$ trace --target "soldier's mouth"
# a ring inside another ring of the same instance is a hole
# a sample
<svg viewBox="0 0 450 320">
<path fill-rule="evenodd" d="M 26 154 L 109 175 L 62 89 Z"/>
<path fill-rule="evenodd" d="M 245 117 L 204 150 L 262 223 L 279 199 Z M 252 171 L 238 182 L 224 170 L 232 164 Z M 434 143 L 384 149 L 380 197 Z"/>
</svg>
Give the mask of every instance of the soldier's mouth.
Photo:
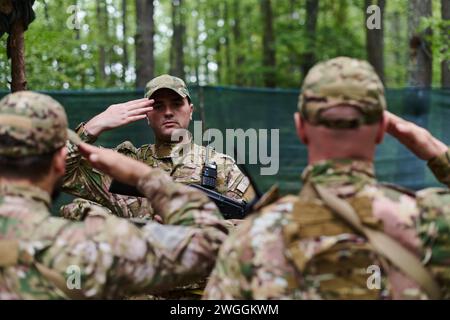
<svg viewBox="0 0 450 320">
<path fill-rule="evenodd" d="M 178 122 L 174 121 L 164 121 L 162 125 L 165 126 L 171 126 L 178 125 Z"/>
</svg>

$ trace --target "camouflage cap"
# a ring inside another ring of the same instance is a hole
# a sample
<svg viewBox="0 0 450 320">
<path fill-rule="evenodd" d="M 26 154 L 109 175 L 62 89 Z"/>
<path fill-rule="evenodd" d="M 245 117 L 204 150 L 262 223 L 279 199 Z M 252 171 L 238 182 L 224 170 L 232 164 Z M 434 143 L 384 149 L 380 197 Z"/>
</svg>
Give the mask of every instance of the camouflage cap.
<svg viewBox="0 0 450 320">
<path fill-rule="evenodd" d="M 65 145 L 68 139 L 76 145 L 81 142 L 77 135 L 72 131 L 68 129 L 68 123 L 66 114 L 64 109 L 57 101 L 46 95 L 28 91 L 20 91 L 6 96 L 0 100 L 0 156 L 19 157 L 39 155 L 52 152 Z"/>
<path fill-rule="evenodd" d="M 303 117 L 310 123 L 314 125 L 322 125 L 332 128 L 353 128 L 363 124 L 372 124 L 378 122 L 382 117 L 383 112 L 386 108 L 386 102 L 384 94 L 384 88 L 382 83 L 374 69 L 368 62 L 346 57 L 338 57 L 327 61 L 316 64 L 309 72 L 306 77 L 299 98 L 298 108 Z M 332 120 L 324 118 L 321 113 L 325 110 L 345 105 L 355 107 L 362 115 L 357 119 L 338 119 Z"/>
<path fill-rule="evenodd" d="M 191 101 L 191 98 L 189 92 L 185 83 L 182 79 L 170 75 L 164 74 L 153 79 L 147 83 L 145 90 L 145 97 L 150 98 L 157 90 L 167 88 L 165 89 L 170 89 L 174 91 L 182 97 L 184 98 L 188 97 Z"/>
</svg>

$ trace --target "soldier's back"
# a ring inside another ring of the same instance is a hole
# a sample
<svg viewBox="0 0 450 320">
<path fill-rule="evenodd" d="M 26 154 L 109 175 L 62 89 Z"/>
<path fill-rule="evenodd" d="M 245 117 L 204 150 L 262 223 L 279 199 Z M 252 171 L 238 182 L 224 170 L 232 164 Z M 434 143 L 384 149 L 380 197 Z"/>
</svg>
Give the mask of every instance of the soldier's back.
<svg viewBox="0 0 450 320">
<path fill-rule="evenodd" d="M 257 213 L 239 227 L 224 244 L 207 289 L 206 297 L 218 299 L 236 298 L 253 299 L 384 299 L 394 298 L 413 299 L 426 298 L 425 294 L 414 280 L 407 276 L 379 254 L 363 235 L 359 234 L 327 207 L 314 191 L 312 184 L 319 185 L 329 192 L 346 201 L 354 210 L 364 226 L 385 233 L 419 258 L 433 275 L 441 287 L 444 297 L 449 297 L 450 265 L 448 259 L 450 216 L 450 191 L 446 189 L 429 189 L 416 193 L 391 185 L 379 184 L 375 179 L 370 165 L 356 162 L 324 163 L 305 170 L 305 185 L 300 194 L 287 196 Z"/>
</svg>

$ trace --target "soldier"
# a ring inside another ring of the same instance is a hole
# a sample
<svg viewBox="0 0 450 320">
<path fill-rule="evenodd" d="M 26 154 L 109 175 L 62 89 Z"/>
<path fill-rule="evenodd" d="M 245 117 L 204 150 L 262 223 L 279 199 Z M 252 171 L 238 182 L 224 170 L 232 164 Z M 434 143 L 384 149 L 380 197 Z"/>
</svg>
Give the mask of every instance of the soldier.
<svg viewBox="0 0 450 320">
<path fill-rule="evenodd" d="M 152 167 L 159 167 L 172 176 L 174 181 L 189 184 L 200 184 L 201 173 L 206 157 L 206 148 L 193 143 L 191 137 L 186 137 L 180 141 L 172 141 L 172 135 L 181 129 L 187 129 L 192 118 L 193 107 L 190 94 L 183 80 L 169 75 L 163 75 L 153 79 L 147 84 L 145 98 L 117 105 L 113 105 L 86 123 L 80 124 L 76 130 L 81 139 L 89 143 L 94 143 L 99 135 L 108 130 L 142 119 L 147 118 L 156 138 L 156 143 L 135 148 L 128 140 L 116 147 L 117 151 L 128 156 L 141 161 Z M 118 216 L 148 218 L 154 215 L 146 199 L 113 194 L 108 192 L 111 182 L 110 178 L 91 168 L 72 145 L 67 160 L 67 172 L 65 176 L 63 190 L 71 194 L 97 203 L 106 207 Z M 254 194 L 253 188 L 249 184 L 249 179 L 243 175 L 231 157 L 211 150 L 208 158 L 217 164 L 217 191 L 231 198 L 248 201 L 253 199 Z M 90 203 L 82 200 L 77 201 L 61 209 L 62 216 L 75 219 L 81 216 L 84 211 L 89 209 Z"/>
<path fill-rule="evenodd" d="M 423 190 L 416 193 L 391 185 L 384 185 L 376 181 L 373 164 L 376 145 L 381 142 L 386 130 L 407 146 L 418 156 L 427 161 L 430 168 L 440 180 L 450 186 L 450 153 L 447 146 L 433 137 L 425 130 L 385 112 L 386 105 L 383 86 L 374 70 L 367 62 L 344 57 L 340 57 L 315 65 L 305 79 L 295 118 L 297 133 L 308 149 L 309 164 L 302 176 L 304 185 L 299 195 L 289 195 L 249 217 L 224 243 L 207 287 L 204 298 L 215 299 L 393 299 L 450 298 L 450 262 L 448 258 L 450 221 L 450 190 L 438 188 Z"/>
<path fill-rule="evenodd" d="M 77 134 L 67 131 L 67 119 L 63 107 L 49 96 L 24 91 L 8 95 L 0 101 L 0 299 L 119 298 L 133 294 L 159 292 L 206 276 L 211 269 L 219 246 L 226 236 L 224 221 L 214 204 L 202 192 L 174 182 L 161 170 L 153 168 L 111 150 L 97 148 L 77 141 Z M 55 196 L 65 174 L 66 143 L 68 136 L 95 169 L 102 170 L 120 181 L 137 187 L 161 216 L 164 225 L 151 221 L 139 227 L 131 222 L 107 213 L 99 207 L 95 207 L 82 223 L 50 216 L 51 195 Z"/>
</svg>

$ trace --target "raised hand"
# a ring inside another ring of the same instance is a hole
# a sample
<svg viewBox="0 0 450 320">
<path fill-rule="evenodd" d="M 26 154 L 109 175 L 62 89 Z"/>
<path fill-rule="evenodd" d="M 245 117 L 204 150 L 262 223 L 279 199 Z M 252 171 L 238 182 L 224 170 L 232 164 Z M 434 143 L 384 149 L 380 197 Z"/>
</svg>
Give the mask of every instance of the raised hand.
<svg viewBox="0 0 450 320">
<path fill-rule="evenodd" d="M 85 128 L 91 135 L 98 136 L 103 132 L 109 130 L 146 118 L 146 114 L 152 110 L 153 110 L 154 99 L 149 100 L 148 98 L 143 98 L 141 99 L 133 100 L 128 102 L 109 106 L 105 111 L 99 114 L 86 123 Z"/>
<path fill-rule="evenodd" d="M 446 152 L 449 148 L 444 143 L 432 136 L 430 132 L 423 128 L 411 122 L 405 120 L 385 110 L 385 116 L 387 120 L 387 132 L 396 138 L 401 143 L 404 145 L 419 158 L 427 161 Z"/>
</svg>

